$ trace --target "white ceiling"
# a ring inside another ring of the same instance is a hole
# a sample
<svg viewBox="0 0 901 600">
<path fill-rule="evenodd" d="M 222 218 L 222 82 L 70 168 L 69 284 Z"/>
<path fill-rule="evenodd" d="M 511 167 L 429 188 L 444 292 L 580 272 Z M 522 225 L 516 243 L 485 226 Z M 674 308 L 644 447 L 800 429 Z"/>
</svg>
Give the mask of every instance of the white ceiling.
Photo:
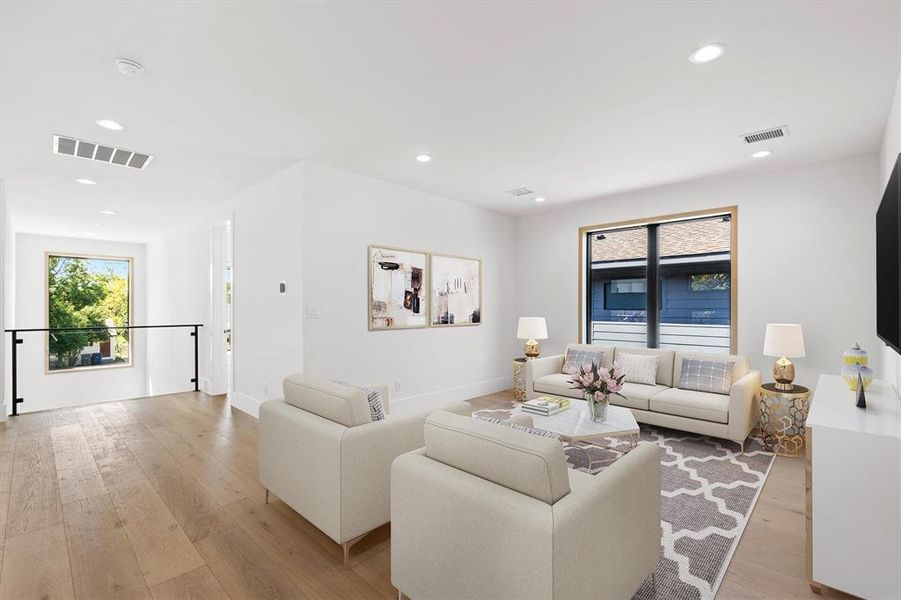
<svg viewBox="0 0 901 600">
<path fill-rule="evenodd" d="M 743 169 L 767 169 L 875 151 L 884 130 L 899 67 L 899 6 L 898 2 L 544 3 L 342 3 L 3 2 L 0 14 L 0 169 L 21 230 L 139 241 L 189 215 L 210 211 L 228 197 L 297 160 L 310 159 L 511 214 L 552 209 L 560 204 L 617 192 Z M 54 132 L 154 154 L 153 163 L 143 172 L 50 154 Z M 774 155 L 754 162 L 739 134 L 787 123 L 792 135 L 768 145 Z M 685 59 L 693 48 L 714 40 L 728 45 L 723 60 L 694 66 Z M 116 57 L 136 58 L 148 69 L 141 79 L 125 79 L 112 64 Z M 503 192 L 524 185 L 549 198 L 544 206 Z M 125 123 L 124 132 L 110 132 L 93 125 L 101 117 Z M 73 183 L 77 176 L 98 180 L 92 188 Z M 435 156 L 427 165 L 413 160 L 422 151 Z M 116 209 L 117 217 L 102 217 L 100 209 Z"/>
</svg>

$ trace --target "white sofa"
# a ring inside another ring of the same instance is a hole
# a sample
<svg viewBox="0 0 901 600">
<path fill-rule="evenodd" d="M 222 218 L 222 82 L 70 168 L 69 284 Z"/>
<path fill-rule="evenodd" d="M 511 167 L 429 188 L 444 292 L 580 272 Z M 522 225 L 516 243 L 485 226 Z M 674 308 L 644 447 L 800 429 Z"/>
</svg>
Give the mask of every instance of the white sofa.
<svg viewBox="0 0 901 600">
<path fill-rule="evenodd" d="M 429 416 L 425 423 L 425 447 L 396 458 L 391 469 L 391 579 L 401 594 L 417 600 L 514 599 L 541 599 L 630 598 L 643 581 L 655 572 L 660 550 L 660 483 L 658 446 L 641 445 L 595 477 L 567 468 L 562 445 L 555 439 L 532 435 L 484 421 L 440 411 Z"/>
<path fill-rule="evenodd" d="M 261 484 L 269 490 L 344 548 L 345 567 L 350 547 L 367 533 L 389 521 L 389 482 L 391 462 L 399 455 L 423 446 L 423 423 L 427 413 L 393 415 L 389 413 L 388 389 L 384 386 L 372 386 L 380 391 L 386 415 L 384 420 L 372 422 L 366 393 L 356 388 L 293 374 L 283 381 L 285 400 L 270 400 L 261 405 L 259 417 L 259 475 Z M 462 402 L 447 408 L 468 417 L 471 412 L 470 406 Z"/>
<path fill-rule="evenodd" d="M 630 408 L 639 422 L 731 440 L 741 445 L 743 452 L 746 439 L 758 421 L 759 407 L 756 396 L 760 383 L 760 373 L 750 369 L 747 358 L 739 355 L 721 355 L 683 352 L 659 349 L 572 344 L 568 347 L 603 351 L 603 366 L 612 366 L 620 353 L 641 354 L 653 354 L 659 356 L 656 385 L 626 383 L 622 392 L 624 398 L 612 395 L 611 403 Z M 728 394 L 716 394 L 678 388 L 683 357 L 734 361 L 732 385 Z M 582 395 L 568 382 L 570 376 L 562 372 L 565 354 L 532 359 L 526 363 L 526 389 L 528 398 L 549 394 L 578 398 Z"/>
</svg>

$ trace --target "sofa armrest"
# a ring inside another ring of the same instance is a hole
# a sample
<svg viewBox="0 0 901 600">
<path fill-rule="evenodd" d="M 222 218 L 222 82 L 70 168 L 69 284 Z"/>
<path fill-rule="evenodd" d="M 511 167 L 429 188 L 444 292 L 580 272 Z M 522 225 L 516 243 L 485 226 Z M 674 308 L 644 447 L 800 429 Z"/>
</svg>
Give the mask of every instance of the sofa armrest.
<svg viewBox="0 0 901 600">
<path fill-rule="evenodd" d="M 757 393 L 760 386 L 760 371 L 752 370 L 733 383 L 730 392 L 728 415 L 728 421 L 729 439 L 742 444 L 757 423 L 759 416 L 759 404 L 757 400 Z"/>
<path fill-rule="evenodd" d="M 642 444 L 617 461 L 598 476 L 581 476 L 582 481 L 573 486 L 572 492 L 553 505 L 554 523 L 554 598 L 584 598 L 596 596 L 602 588 L 606 598 L 630 598 L 645 578 L 654 572 L 659 558 L 661 533 L 660 518 L 660 450 L 656 444 Z"/>
<path fill-rule="evenodd" d="M 535 397 L 537 394 L 534 389 L 534 381 L 539 378 L 548 375 L 556 373 L 561 373 L 564 363 L 565 355 L 561 354 L 537 358 L 527 361 L 525 365 L 525 380 L 527 398 Z"/>
<path fill-rule="evenodd" d="M 397 456 L 424 446 L 423 425 L 428 412 L 392 415 L 383 420 L 349 428 L 344 433 L 341 445 L 341 532 L 342 542 L 363 534 L 389 521 L 390 515 L 389 501 L 390 495 L 390 465 Z"/>
</svg>

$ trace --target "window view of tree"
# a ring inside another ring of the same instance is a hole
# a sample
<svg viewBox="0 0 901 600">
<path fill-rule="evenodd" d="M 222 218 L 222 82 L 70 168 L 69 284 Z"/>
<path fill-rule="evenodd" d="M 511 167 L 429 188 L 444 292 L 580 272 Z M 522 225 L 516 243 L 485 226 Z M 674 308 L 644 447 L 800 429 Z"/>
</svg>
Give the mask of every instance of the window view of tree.
<svg viewBox="0 0 901 600">
<path fill-rule="evenodd" d="M 48 258 L 48 328 L 79 328 L 96 327 L 100 329 L 84 331 L 53 331 L 49 333 L 48 366 L 51 371 L 90 367 L 130 364 L 129 330 L 118 328 L 129 324 L 129 288 L 131 263 L 129 259 L 59 256 L 51 254 Z"/>
</svg>

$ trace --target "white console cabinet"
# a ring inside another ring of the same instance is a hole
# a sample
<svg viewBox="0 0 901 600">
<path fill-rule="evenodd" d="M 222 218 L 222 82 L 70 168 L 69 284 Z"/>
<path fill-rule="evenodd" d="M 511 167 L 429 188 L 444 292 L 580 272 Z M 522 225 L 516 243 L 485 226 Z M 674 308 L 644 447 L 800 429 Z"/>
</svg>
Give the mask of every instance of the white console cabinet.
<svg viewBox="0 0 901 600">
<path fill-rule="evenodd" d="M 866 393 L 867 409 L 856 408 L 856 393 L 849 390 L 840 376 L 823 375 L 818 380 L 807 421 L 807 518 L 808 580 L 813 591 L 819 591 L 823 585 L 865 598 L 882 599 L 901 597 L 901 451 L 901 401 L 885 380 L 874 380 Z"/>
</svg>

